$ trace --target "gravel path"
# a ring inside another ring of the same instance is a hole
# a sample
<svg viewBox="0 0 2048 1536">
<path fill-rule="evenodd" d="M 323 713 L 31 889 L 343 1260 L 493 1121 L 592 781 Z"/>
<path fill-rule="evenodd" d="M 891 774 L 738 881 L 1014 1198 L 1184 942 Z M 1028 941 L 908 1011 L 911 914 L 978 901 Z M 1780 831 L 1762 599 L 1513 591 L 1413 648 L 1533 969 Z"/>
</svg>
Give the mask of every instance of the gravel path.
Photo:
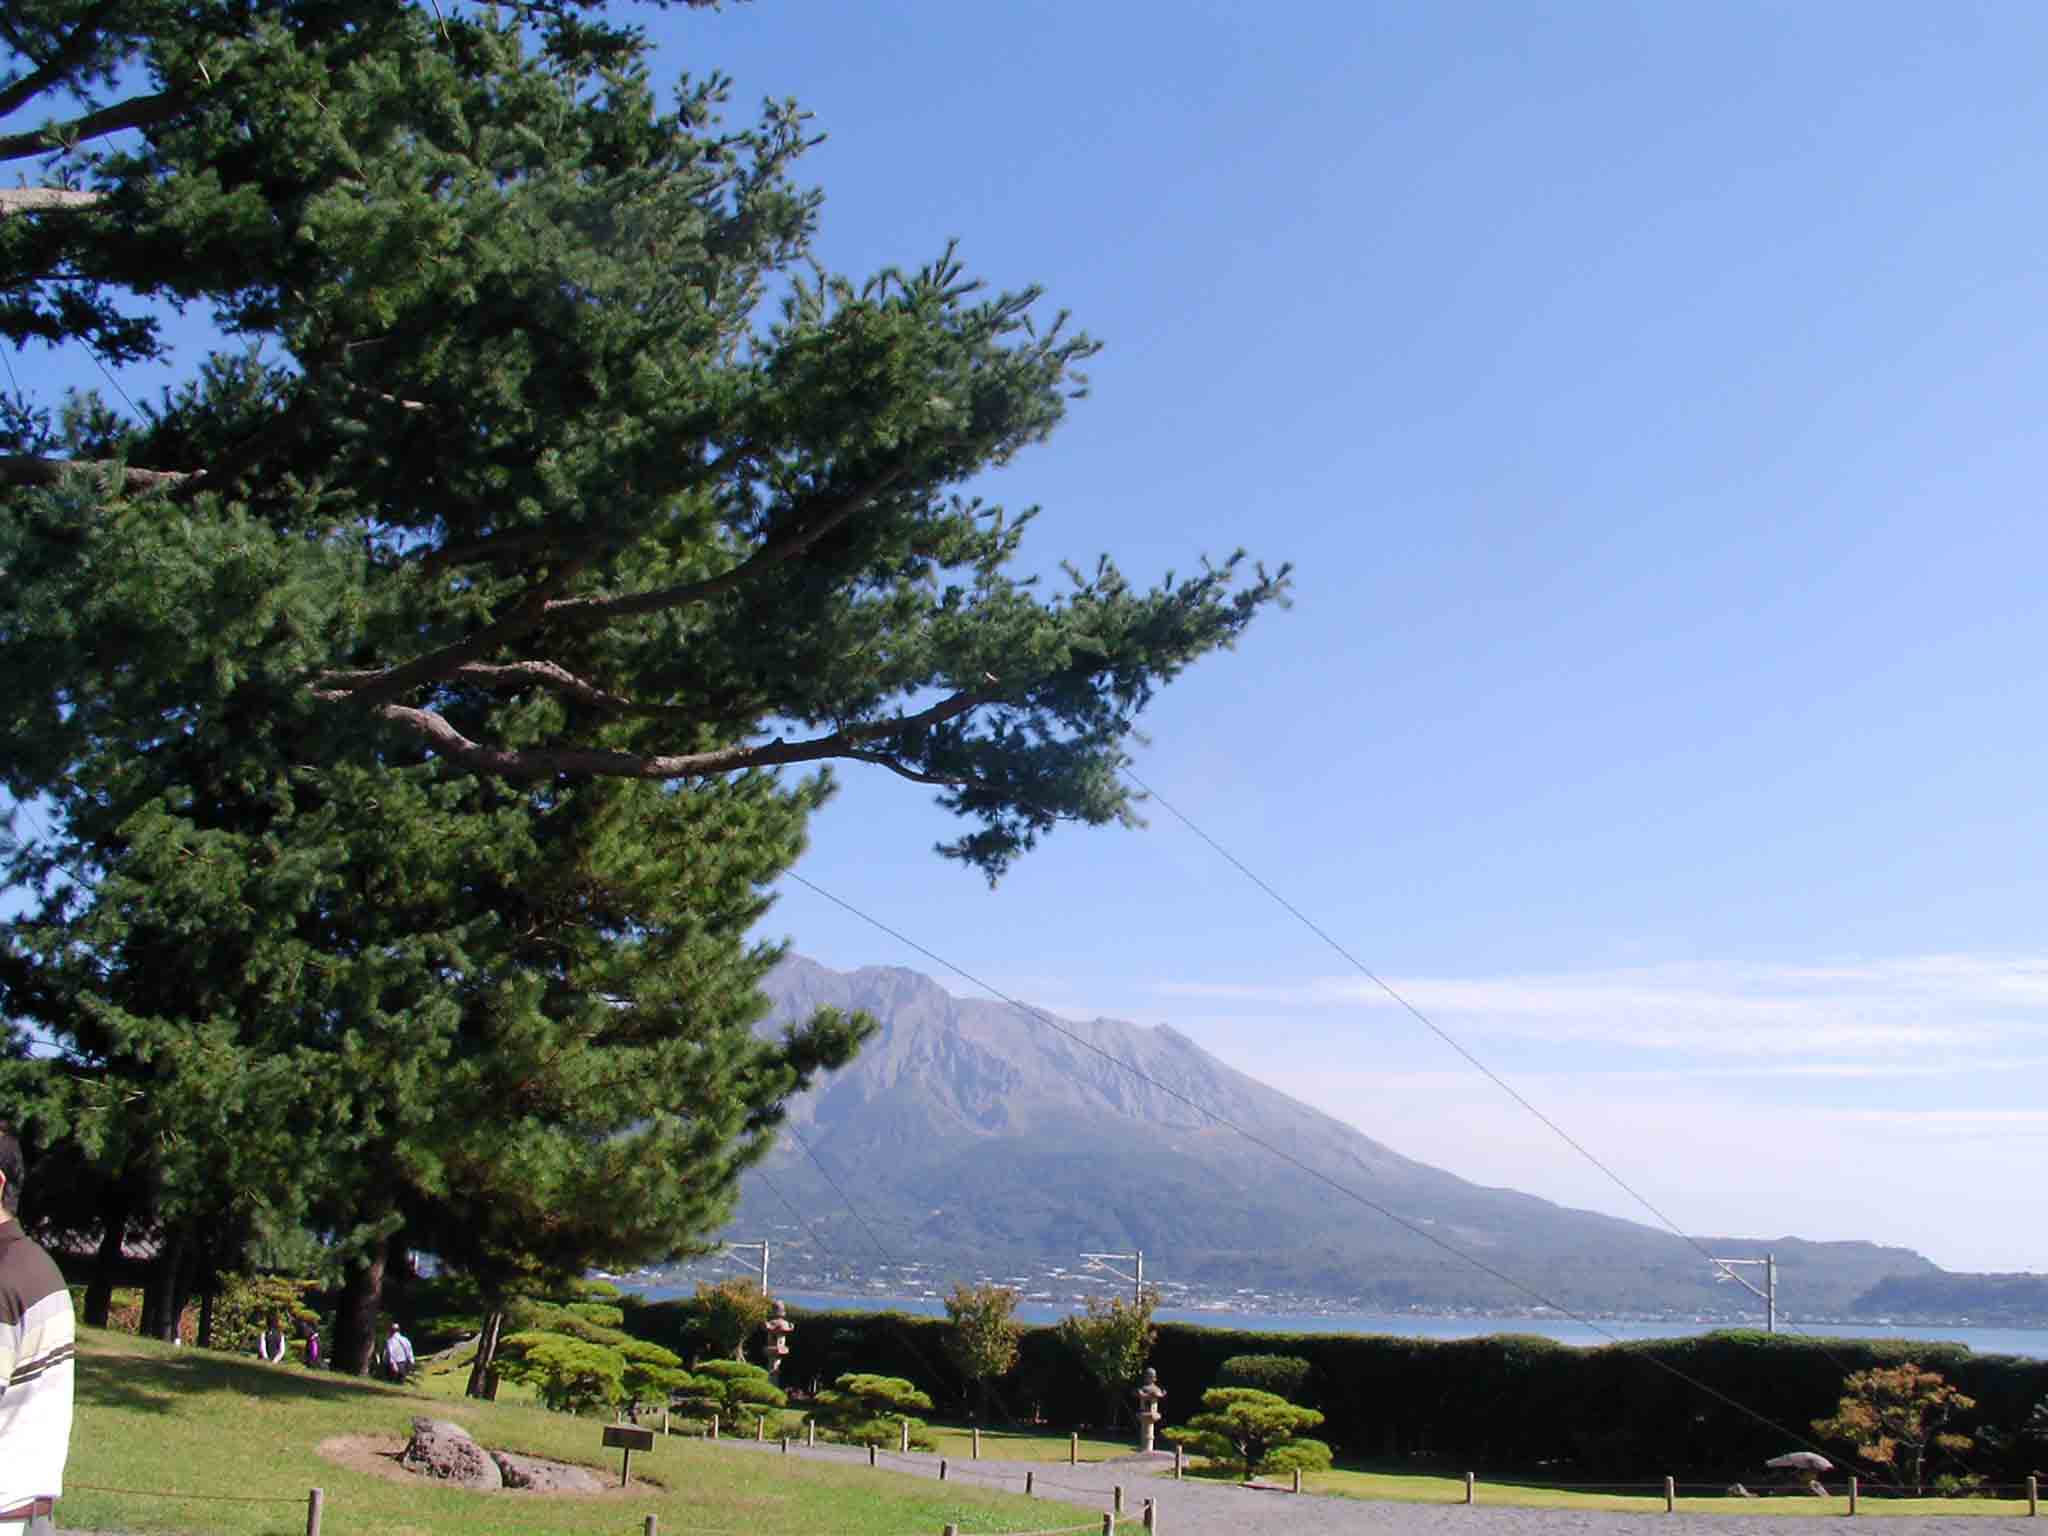
<svg viewBox="0 0 2048 1536">
<path fill-rule="evenodd" d="M 1171 1479 L 1171 1457 L 1134 1458 L 1071 1465 L 948 1458 L 948 1480 L 1022 1493 L 1026 1472 L 1033 1474 L 1035 1496 L 1099 1513 L 1110 1508 L 1113 1486 L 1124 1487 L 1125 1514 L 1117 1529 L 1136 1534 L 1144 1498 L 1156 1500 L 1160 1536 L 1411 1536 L 1773 1536 L 1799 1536 L 1811 1520 L 1839 1517 L 1633 1513 L 1432 1504 L 1386 1503 Z M 1878 1536 L 2048 1536 L 2048 1519 L 1977 1516 L 1885 1516 L 1875 1517 Z M 938 1456 L 882 1452 L 878 1461 L 883 1468 L 936 1478 Z M 810 1450 L 792 1444 L 789 1454 L 865 1463 L 864 1449 L 822 1445 Z M 779 1455 L 778 1444 L 731 1440 L 732 1448 Z M 1082 1518 L 1052 1517 L 1050 1510 L 1047 1528 L 1080 1524 Z"/>
</svg>

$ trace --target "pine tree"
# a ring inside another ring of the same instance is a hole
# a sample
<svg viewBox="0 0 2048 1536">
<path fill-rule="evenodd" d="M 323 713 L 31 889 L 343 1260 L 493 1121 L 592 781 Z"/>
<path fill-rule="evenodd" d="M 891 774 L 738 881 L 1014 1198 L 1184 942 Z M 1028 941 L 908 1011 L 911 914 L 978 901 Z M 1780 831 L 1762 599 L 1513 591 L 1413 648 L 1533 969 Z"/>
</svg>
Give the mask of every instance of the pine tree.
<svg viewBox="0 0 2048 1536">
<path fill-rule="evenodd" d="M 1324 1422 L 1322 1413 L 1290 1403 L 1278 1394 L 1247 1387 L 1214 1387 L 1203 1393 L 1203 1412 L 1192 1417 L 1184 1428 L 1171 1435 L 1196 1453 L 1220 1462 L 1234 1462 L 1247 1481 L 1257 1472 L 1326 1470 L 1332 1464 L 1329 1446 L 1306 1436 L 1303 1432 Z"/>
<path fill-rule="evenodd" d="M 169 355 L 150 304 L 188 301 L 215 315 L 221 342 L 182 362 L 189 381 L 140 416 L 15 396 L 0 414 L 0 779 L 50 827 L 17 826 L 6 878 L 33 901 L 0 950 L 6 1080 L 44 1139 L 74 1149 L 107 1234 L 148 1222 L 165 1240 L 153 1307 L 159 1322 L 260 1233 L 305 1227 L 327 1235 L 348 1272 L 337 1361 L 366 1362 L 381 1275 L 397 1247 L 433 1246 L 499 1302 L 530 1279 L 685 1251 L 718 1217 L 789 1093 L 854 1048 L 864 1024 L 824 1015 L 780 1042 L 755 1040 L 756 981 L 777 953 L 747 937 L 844 760 L 934 788 L 965 826 L 941 852 L 993 878 L 1060 821 L 1131 820 L 1122 746 L 1154 690 L 1284 596 L 1285 571 L 1242 578 L 1236 556 L 1144 591 L 1100 560 L 1050 598 L 1013 572 L 1029 524 L 963 489 L 1058 424 L 1094 343 L 1039 315 L 1036 291 L 988 295 L 947 250 L 922 268 L 841 279 L 810 265 L 819 198 L 792 179 L 812 130 L 791 104 L 730 131 L 719 77 L 682 81 L 665 108 L 636 35 L 584 5 L 512 5 L 484 14 L 374 0 L 293 0 L 261 7 L 162 0 L 21 0 L 0 27 L 0 109 L 49 120 L 0 137 L 0 162 L 36 163 L 42 185 L 0 192 L 0 337 L 88 346 L 105 359 Z M 68 1052 L 62 1072 L 20 1055 L 27 1025 Z"/>
</svg>

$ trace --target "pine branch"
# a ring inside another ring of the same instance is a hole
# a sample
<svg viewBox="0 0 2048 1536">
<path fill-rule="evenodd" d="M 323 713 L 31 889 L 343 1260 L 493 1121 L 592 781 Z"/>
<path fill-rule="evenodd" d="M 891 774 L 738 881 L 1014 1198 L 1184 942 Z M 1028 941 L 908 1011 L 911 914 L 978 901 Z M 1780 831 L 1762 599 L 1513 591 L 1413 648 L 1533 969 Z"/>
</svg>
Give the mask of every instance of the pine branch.
<svg viewBox="0 0 2048 1536">
<path fill-rule="evenodd" d="M 84 139 L 127 129 L 150 126 L 168 120 L 185 107 L 188 98 L 181 92 L 162 92 L 151 96 L 134 98 L 65 122 L 26 132 L 0 136 L 0 161 L 21 159 L 67 149 Z"/>
<path fill-rule="evenodd" d="M 500 664 L 469 662 L 453 667 L 445 681 L 467 680 L 488 686 L 514 688 L 532 685 L 546 686 L 591 707 L 616 714 L 695 720 L 699 713 L 695 709 L 642 702 L 603 688 L 550 661 L 526 661 Z M 375 671 L 322 673 L 322 681 L 337 686 L 320 697 L 346 698 L 351 689 L 375 682 L 385 674 Z"/>
<path fill-rule="evenodd" d="M 455 566 L 512 555 L 525 555 L 539 553 L 555 547 L 571 536 L 565 532 L 540 529 L 495 534 L 463 544 L 428 549 L 417 556 L 419 567 L 423 572 L 436 572 Z"/>
<path fill-rule="evenodd" d="M 450 679 L 465 664 L 476 662 L 497 647 L 531 632 L 544 624 L 549 603 L 582 569 L 584 556 L 570 559 L 549 576 L 529 590 L 506 616 L 459 641 L 411 661 L 370 674 L 321 673 L 315 696 L 329 701 L 344 700 L 367 706 L 384 706 L 413 688 Z"/>
<path fill-rule="evenodd" d="M 99 27 L 117 8 L 122 0 L 104 0 L 82 17 L 57 51 L 26 76 L 0 90 L 0 116 L 11 114 L 39 94 L 62 81 L 88 59 L 99 41 Z"/>
<path fill-rule="evenodd" d="M 659 780 L 709 776 L 750 769 L 838 759 L 872 762 L 920 782 L 952 787 L 977 782 L 970 778 L 942 778 L 911 769 L 885 754 L 863 750 L 862 742 L 951 720 L 990 700 L 988 695 L 973 691 L 954 694 L 915 715 L 840 729 L 824 736 L 794 742 L 776 741 L 689 754 L 647 755 L 583 748 L 508 749 L 481 744 L 467 737 L 437 711 L 384 702 L 372 712 L 423 738 L 438 754 L 469 768 L 519 782 L 565 775 Z M 322 693 L 322 698 L 349 697 Z"/>
<path fill-rule="evenodd" d="M 801 555 L 869 505 L 904 472 L 900 466 L 889 470 L 849 493 L 819 518 L 780 540 L 771 540 L 746 560 L 716 577 L 642 593 L 560 600 L 549 604 L 547 619 L 602 624 L 617 618 L 660 612 L 716 598 Z"/>
<path fill-rule="evenodd" d="M 861 751 L 852 751 L 840 755 L 847 759 L 882 767 L 911 782 L 937 787 L 957 789 L 978 786 L 988 787 L 984 782 L 972 776 L 961 775 L 945 776 L 914 769 L 893 756 L 881 753 Z"/>
<path fill-rule="evenodd" d="M 158 470 L 128 466 L 117 466 L 116 461 L 51 459 L 37 456 L 0 457 L 0 486 L 55 486 L 71 473 L 98 472 L 111 478 L 118 470 L 122 490 L 141 491 L 176 485 L 196 477 L 191 472 Z"/>
<path fill-rule="evenodd" d="M 103 200 L 101 194 L 89 191 L 41 187 L 0 189 L 0 218 L 22 213 L 79 210 L 95 207 Z"/>
</svg>

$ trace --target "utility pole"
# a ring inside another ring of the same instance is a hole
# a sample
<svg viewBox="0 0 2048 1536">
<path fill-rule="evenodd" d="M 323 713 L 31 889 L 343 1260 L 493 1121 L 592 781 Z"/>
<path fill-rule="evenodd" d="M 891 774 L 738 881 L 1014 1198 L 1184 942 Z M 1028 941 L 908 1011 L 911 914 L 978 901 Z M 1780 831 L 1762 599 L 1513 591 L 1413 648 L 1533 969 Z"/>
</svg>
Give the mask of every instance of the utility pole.
<svg viewBox="0 0 2048 1536">
<path fill-rule="evenodd" d="M 729 1251 L 726 1256 L 731 1257 L 730 1250 L 751 1249 L 758 1248 L 761 1254 L 760 1265 L 760 1288 L 765 1296 L 768 1292 L 768 1284 L 770 1244 L 764 1240 L 759 1242 L 743 1243 L 730 1241 L 725 1245 Z"/>
<path fill-rule="evenodd" d="M 1078 1256 L 1087 1261 L 1089 1269 L 1102 1270 L 1132 1282 L 1134 1303 L 1141 1306 L 1143 1301 L 1143 1254 L 1140 1250 L 1132 1253 L 1084 1253 Z M 1136 1271 L 1131 1275 L 1112 1268 L 1108 1261 L 1132 1261 Z"/>
<path fill-rule="evenodd" d="M 1733 1280 L 1764 1301 L 1766 1309 L 1767 1334 L 1774 1334 L 1777 1312 L 1775 1297 L 1776 1282 L 1774 1253 L 1761 1258 L 1722 1258 L 1710 1256 L 1710 1261 L 1718 1268 L 1717 1281 Z M 1761 1267 L 1764 1271 L 1764 1285 L 1761 1289 L 1736 1272 L 1736 1267 Z"/>
</svg>

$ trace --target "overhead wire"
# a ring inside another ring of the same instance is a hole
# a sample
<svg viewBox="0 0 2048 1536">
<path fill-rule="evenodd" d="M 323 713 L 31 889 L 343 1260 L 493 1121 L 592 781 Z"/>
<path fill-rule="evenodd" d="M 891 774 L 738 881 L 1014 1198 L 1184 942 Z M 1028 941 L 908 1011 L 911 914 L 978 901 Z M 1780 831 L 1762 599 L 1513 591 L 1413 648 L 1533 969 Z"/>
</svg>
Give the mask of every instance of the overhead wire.
<svg viewBox="0 0 2048 1536">
<path fill-rule="evenodd" d="M 1721 1278 L 1732 1280 L 1754 1291 L 1732 1268 L 1681 1227 L 1660 1208 L 1460 1042 L 1302 910 L 1125 764 L 1121 770 L 1127 779 L 1358 972 L 1616 1186 L 1708 1262 Z M 1847 1375 L 1848 1367 L 1827 1350 L 1823 1341 L 1801 1329 L 1792 1318 L 1781 1318 L 1783 1324 L 1820 1348 L 1824 1356 Z"/>
<path fill-rule="evenodd" d="M 835 1178 L 806 1138 L 792 1125 L 785 1127 L 802 1148 L 825 1181 L 839 1196 L 849 1212 L 886 1263 L 893 1268 L 901 1269 L 901 1263 L 881 1241 L 839 1181 Z M 892 1324 L 897 1330 L 904 1345 L 929 1372 L 933 1367 L 933 1362 L 902 1321 L 892 1319 Z M 1006 1418 L 1011 1416 L 1009 1407 L 995 1383 L 989 1382 L 987 1389 Z M 893 1316 L 885 1311 L 884 1318 Z"/>
<path fill-rule="evenodd" d="M 1623 1342 L 1617 1335 L 1532 1286 L 1383 1205 L 1094 1042 L 1047 1013 L 1012 996 L 878 918 L 792 869 L 787 877 L 1040 1024 L 1279 1159 L 1350 1200 L 1609 1341 L 1618 1344 Z M 1636 1357 L 1800 1445 L 1818 1450 L 1809 1439 L 1706 1382 L 1651 1354 Z"/>
</svg>

